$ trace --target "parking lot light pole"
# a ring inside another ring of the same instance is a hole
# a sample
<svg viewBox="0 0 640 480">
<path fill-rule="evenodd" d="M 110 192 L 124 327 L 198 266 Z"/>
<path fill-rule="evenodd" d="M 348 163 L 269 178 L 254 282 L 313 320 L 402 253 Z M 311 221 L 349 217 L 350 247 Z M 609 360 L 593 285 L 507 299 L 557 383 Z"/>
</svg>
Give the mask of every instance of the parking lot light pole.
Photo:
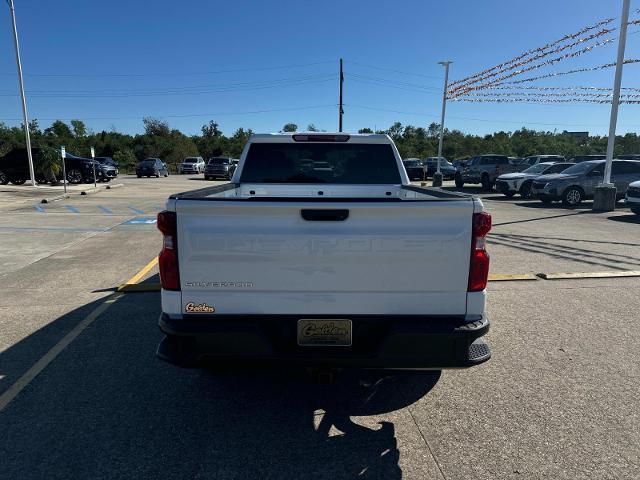
<svg viewBox="0 0 640 480">
<path fill-rule="evenodd" d="M 611 183 L 611 173 L 614 150 L 616 129 L 619 105 L 619 101 L 626 43 L 628 21 L 630 4 L 630 0 L 623 0 L 619 40 L 614 82 L 607 149 L 604 177 L 602 183 L 596 187 L 594 195 L 593 211 L 608 212 L 615 210 L 617 190 L 614 184 Z"/>
<path fill-rule="evenodd" d="M 436 171 L 433 178 L 433 186 L 438 187 L 442 186 L 443 176 L 441 172 L 441 161 L 440 161 L 442 154 L 443 138 L 445 117 L 448 83 L 449 65 L 454 62 L 448 60 L 448 61 L 437 62 L 445 67 L 445 71 L 444 86 L 442 104 L 440 131 L 438 149 L 438 155 L 436 165 Z"/>
<path fill-rule="evenodd" d="M 36 185 L 33 161 L 32 154 L 28 119 L 26 102 L 23 79 L 22 69 L 20 55 L 19 44 L 15 14 L 15 10 L 13 0 L 7 0 L 10 10 L 12 19 L 14 43 L 20 90 L 22 105 L 25 138 L 28 160 L 31 185 L 35 187 Z"/>
</svg>

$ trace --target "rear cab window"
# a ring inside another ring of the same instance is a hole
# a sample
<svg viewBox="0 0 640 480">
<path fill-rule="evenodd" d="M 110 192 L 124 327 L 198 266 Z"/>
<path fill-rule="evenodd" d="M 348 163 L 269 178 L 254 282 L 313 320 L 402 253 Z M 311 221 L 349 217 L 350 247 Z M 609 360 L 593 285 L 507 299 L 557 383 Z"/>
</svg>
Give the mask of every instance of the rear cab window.
<svg viewBox="0 0 640 480">
<path fill-rule="evenodd" d="M 304 143 L 251 143 L 241 173 L 240 183 L 318 183 L 341 184 L 402 184 L 399 168 L 391 144 Z"/>
</svg>

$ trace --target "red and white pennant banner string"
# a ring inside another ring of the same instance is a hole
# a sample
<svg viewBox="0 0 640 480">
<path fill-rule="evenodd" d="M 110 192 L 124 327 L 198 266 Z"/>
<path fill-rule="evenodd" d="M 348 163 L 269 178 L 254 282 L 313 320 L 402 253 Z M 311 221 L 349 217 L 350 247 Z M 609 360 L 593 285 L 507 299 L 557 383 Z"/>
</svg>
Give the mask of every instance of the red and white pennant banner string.
<svg viewBox="0 0 640 480">
<path fill-rule="evenodd" d="M 448 91 L 448 96 L 455 97 L 461 96 L 469 92 L 488 88 L 494 85 L 499 84 L 503 81 L 526 72 L 552 65 L 566 59 L 573 58 L 580 56 L 591 51 L 595 48 L 606 45 L 614 41 L 614 38 L 610 38 L 579 50 L 575 52 L 568 53 L 530 66 L 510 73 L 494 79 L 489 82 L 455 88 Z"/>
<path fill-rule="evenodd" d="M 559 53 L 563 51 L 592 40 L 603 36 L 613 31 L 612 29 L 605 29 L 572 43 L 566 45 L 560 46 L 553 50 L 542 53 L 498 70 L 493 71 L 487 74 L 466 82 L 453 85 L 450 91 L 454 91 L 463 90 L 473 85 L 484 81 L 506 72 L 510 71 L 546 57 L 550 55 Z M 588 51 L 595 47 L 605 45 L 615 40 L 614 37 L 601 42 L 582 50 L 582 54 Z M 559 57 L 558 61 L 571 56 L 577 56 L 581 54 L 575 51 L 575 55 L 571 54 L 568 56 Z M 536 67 L 530 69 L 538 68 L 556 62 L 547 63 L 545 62 Z M 513 72 L 518 74 L 528 70 L 526 69 Z"/>
<path fill-rule="evenodd" d="M 477 103 L 526 103 L 549 104 L 556 103 L 560 104 L 569 103 L 581 103 L 604 104 L 610 104 L 612 100 L 583 99 L 581 98 L 563 99 L 551 99 L 545 98 L 541 99 L 535 98 L 481 98 L 463 97 L 453 100 L 455 101 Z M 619 103 L 624 104 L 640 104 L 640 100 L 629 100 L 621 99 Z"/>
<path fill-rule="evenodd" d="M 467 83 L 473 80 L 483 76 L 492 71 L 502 69 L 507 66 L 519 62 L 529 56 L 543 52 L 553 47 L 569 40 L 573 40 L 591 31 L 613 22 L 616 18 L 607 18 L 593 25 L 584 28 L 575 33 L 566 35 L 561 38 L 542 47 L 532 49 L 512 59 L 492 67 L 460 80 L 451 82 L 451 87 Z"/>
<path fill-rule="evenodd" d="M 597 66 L 581 68 L 562 72 L 555 72 L 537 76 L 529 77 L 523 79 L 506 82 L 501 82 L 494 85 L 512 85 L 535 81 L 538 80 L 567 75 L 591 71 L 595 71 L 603 69 L 612 68 L 616 66 L 616 62 L 613 62 Z M 629 64 L 640 63 L 640 59 L 626 59 L 623 64 Z"/>
</svg>

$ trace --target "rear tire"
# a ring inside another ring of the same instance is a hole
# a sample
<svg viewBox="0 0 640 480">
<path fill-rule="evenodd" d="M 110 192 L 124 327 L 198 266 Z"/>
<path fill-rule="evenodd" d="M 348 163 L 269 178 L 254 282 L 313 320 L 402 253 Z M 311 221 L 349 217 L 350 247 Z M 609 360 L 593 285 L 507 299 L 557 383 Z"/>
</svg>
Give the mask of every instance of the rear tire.
<svg viewBox="0 0 640 480">
<path fill-rule="evenodd" d="M 80 184 L 83 180 L 83 176 L 81 171 L 77 169 L 74 168 L 66 172 L 66 179 L 68 183 L 73 184 Z"/>
<path fill-rule="evenodd" d="M 576 207 L 580 205 L 584 197 L 584 194 L 580 188 L 576 187 L 568 187 L 564 192 L 562 196 L 562 201 L 565 206 L 570 207 Z"/>
<path fill-rule="evenodd" d="M 459 188 L 463 188 L 464 186 L 464 182 L 460 174 L 456 174 L 454 179 L 456 187 Z"/>
<path fill-rule="evenodd" d="M 529 199 L 532 198 L 532 182 L 525 182 L 520 188 L 519 192 L 521 197 L 525 199 Z"/>
</svg>

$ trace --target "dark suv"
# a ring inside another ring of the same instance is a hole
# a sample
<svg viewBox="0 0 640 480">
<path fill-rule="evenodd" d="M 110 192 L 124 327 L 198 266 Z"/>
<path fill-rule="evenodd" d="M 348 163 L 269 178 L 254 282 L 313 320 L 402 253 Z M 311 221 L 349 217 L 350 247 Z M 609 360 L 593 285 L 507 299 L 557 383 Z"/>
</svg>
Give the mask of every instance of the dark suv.
<svg viewBox="0 0 640 480">
<path fill-rule="evenodd" d="M 107 182 L 114 178 L 118 177 L 118 163 L 114 161 L 111 157 L 95 157 L 95 159 L 100 165 L 100 172 L 99 176 L 102 181 Z"/>
<path fill-rule="evenodd" d="M 169 173 L 166 164 L 159 159 L 155 158 L 149 158 L 139 162 L 136 168 L 136 174 L 139 179 L 143 176 L 150 177 L 152 176 L 159 177 L 161 176 L 168 177 Z"/>
<path fill-rule="evenodd" d="M 508 157 L 503 155 L 480 155 L 474 157 L 468 161 L 466 165 L 455 174 L 455 181 L 456 187 L 461 188 L 467 183 L 476 184 L 481 183 L 484 190 L 491 190 L 493 187 L 498 176 L 502 174 L 509 173 L 518 172 L 525 169 L 528 165 L 514 165 L 510 162 Z"/>
<path fill-rule="evenodd" d="M 5 184 L 10 182 L 16 185 L 24 184 L 30 177 L 27 151 L 26 148 L 16 148 L 0 159 L 0 183 Z M 93 182 L 94 169 L 92 160 L 67 153 L 65 160 L 66 179 L 69 183 L 76 184 L 83 182 Z M 32 155 L 34 163 L 34 169 L 38 172 L 38 165 L 42 160 L 42 148 L 32 148 Z M 36 173 L 36 181 L 39 183 L 45 183 L 54 179 L 48 179 L 40 173 Z M 96 171 L 96 176 L 100 177 L 100 168 L 98 164 Z"/>
<path fill-rule="evenodd" d="M 211 157 L 208 161 L 204 171 L 204 176 L 205 180 L 212 180 L 219 178 L 230 180 L 235 170 L 235 166 L 234 159 L 227 157 Z"/>
</svg>

